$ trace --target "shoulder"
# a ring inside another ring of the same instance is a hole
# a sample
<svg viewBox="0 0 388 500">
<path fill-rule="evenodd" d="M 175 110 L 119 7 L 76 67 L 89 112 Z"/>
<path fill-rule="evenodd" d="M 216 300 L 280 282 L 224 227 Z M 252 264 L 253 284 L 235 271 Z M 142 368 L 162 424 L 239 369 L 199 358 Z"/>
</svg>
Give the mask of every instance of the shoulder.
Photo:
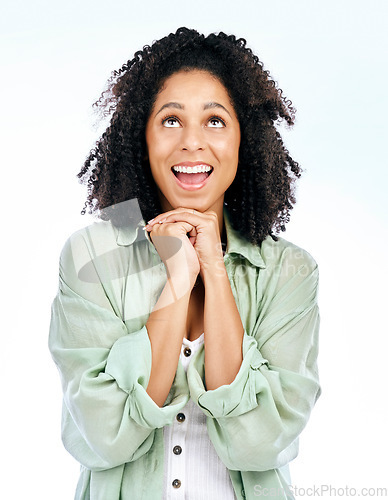
<svg viewBox="0 0 388 500">
<path fill-rule="evenodd" d="M 78 230 L 69 236 L 65 242 L 61 252 L 61 261 L 66 262 L 70 260 L 75 261 L 87 256 L 91 258 L 113 249 L 117 246 L 117 229 L 108 221 L 99 221 Z"/>
<path fill-rule="evenodd" d="M 77 282 L 81 279 L 86 282 L 95 283 L 101 280 L 99 267 L 106 268 L 106 257 L 114 254 L 118 247 L 117 242 L 117 229 L 108 221 L 99 221 L 74 232 L 65 242 L 61 252 L 59 265 L 60 269 L 60 276 L 66 281 L 73 284 Z"/>
<path fill-rule="evenodd" d="M 262 243 L 260 249 L 261 255 L 267 269 L 271 269 L 275 268 L 282 269 L 287 269 L 288 273 L 293 272 L 296 274 L 301 272 L 306 273 L 318 273 L 318 267 L 317 263 L 310 253 L 298 246 L 282 238 L 278 237 L 276 241 L 269 237 L 267 237 Z"/>
<path fill-rule="evenodd" d="M 317 264 L 314 258 L 304 249 L 280 237 L 275 241 L 270 237 L 263 241 L 260 249 L 265 266 L 264 272 L 262 275 L 262 282 L 268 296 L 272 301 L 275 297 L 282 303 L 294 303 L 295 311 L 304 310 L 311 306 L 316 305 L 319 285 L 319 272 Z"/>
<path fill-rule="evenodd" d="M 119 315 L 121 305 L 119 301 L 121 294 L 122 279 L 124 275 L 123 271 L 126 267 L 123 263 L 124 256 L 117 242 L 118 229 L 108 221 L 99 221 L 76 231 L 66 240 L 61 252 L 59 266 L 60 289 L 64 293 L 70 293 L 97 305 L 111 310 L 114 306 L 115 313 Z"/>
</svg>

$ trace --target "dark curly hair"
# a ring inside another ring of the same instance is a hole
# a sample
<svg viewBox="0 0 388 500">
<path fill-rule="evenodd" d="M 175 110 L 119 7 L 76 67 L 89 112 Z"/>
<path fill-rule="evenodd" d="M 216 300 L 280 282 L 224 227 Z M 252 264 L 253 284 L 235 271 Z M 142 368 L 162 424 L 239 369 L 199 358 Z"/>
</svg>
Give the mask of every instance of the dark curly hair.
<svg viewBox="0 0 388 500">
<path fill-rule="evenodd" d="M 246 44 L 246 40 L 222 32 L 205 36 L 192 29 L 183 27 L 135 53 L 134 58 L 112 73 L 108 86 L 95 105 L 106 116 L 111 116 L 110 124 L 88 156 L 78 176 L 88 187 L 88 195 L 83 212 L 96 213 L 104 220 L 110 219 L 115 226 L 126 224 L 110 207 L 126 200 L 137 198 L 144 220 L 149 220 L 162 211 L 156 187 L 147 158 L 145 129 L 157 95 L 166 79 L 177 71 L 197 69 L 207 71 L 218 78 L 227 90 L 240 123 L 241 137 L 237 174 L 224 199 L 232 226 L 251 242 L 258 244 L 269 235 L 276 239 L 274 232 L 284 231 L 295 201 L 294 182 L 302 174 L 299 165 L 290 156 L 276 127 L 277 123 L 284 119 L 289 126 L 293 125 L 295 112 L 291 102 L 285 98 L 258 58 Z"/>
</svg>

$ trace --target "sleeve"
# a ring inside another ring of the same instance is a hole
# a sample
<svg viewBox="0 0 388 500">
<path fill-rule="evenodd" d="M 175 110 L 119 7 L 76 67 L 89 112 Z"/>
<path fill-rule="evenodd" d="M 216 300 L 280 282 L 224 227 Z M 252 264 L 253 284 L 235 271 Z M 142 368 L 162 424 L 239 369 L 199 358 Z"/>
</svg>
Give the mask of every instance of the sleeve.
<svg viewBox="0 0 388 500">
<path fill-rule="evenodd" d="M 74 264 L 74 252 L 84 253 L 89 251 L 83 237 L 78 237 L 66 243 L 61 253 L 60 264 L 59 291 L 53 302 L 49 339 L 49 347 L 60 374 L 63 391 L 62 439 L 67 450 L 85 467 L 92 470 L 104 470 L 135 460 L 147 452 L 153 443 L 154 430 L 172 422 L 176 413 L 187 403 L 188 391 L 185 373 L 178 369 L 173 386 L 164 406 L 160 408 L 146 393 L 151 367 L 151 348 L 146 326 L 141 327 L 138 331 L 128 332 L 125 324 L 115 311 L 102 283 L 85 283 L 78 279 Z"/>
<path fill-rule="evenodd" d="M 317 366 L 319 317 L 317 301 L 318 279 L 317 265 L 307 253 L 300 253 L 285 251 L 280 262 L 270 270 L 271 279 L 267 282 L 257 312 L 257 319 L 251 334 L 244 332 L 243 345 L 243 362 L 237 375 L 232 383 L 207 392 L 204 385 L 203 359 L 199 355 L 189 368 L 188 379 L 191 396 L 208 417 L 207 424 L 209 435 L 220 458 L 229 469 L 243 471 L 263 471 L 283 467 L 298 454 L 298 437 L 306 424 L 312 409 L 320 394 Z"/>
</svg>

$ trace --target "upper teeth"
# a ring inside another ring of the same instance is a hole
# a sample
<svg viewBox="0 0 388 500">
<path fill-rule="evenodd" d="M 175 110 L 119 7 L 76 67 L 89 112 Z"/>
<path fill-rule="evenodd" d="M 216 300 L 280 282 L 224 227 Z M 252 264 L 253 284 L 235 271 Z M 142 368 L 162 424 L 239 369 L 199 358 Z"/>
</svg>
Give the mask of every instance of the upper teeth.
<svg viewBox="0 0 388 500">
<path fill-rule="evenodd" d="M 173 169 L 175 172 L 188 173 L 198 173 L 209 172 L 213 168 L 207 165 L 198 165 L 196 166 L 191 167 L 179 166 L 174 166 Z"/>
</svg>

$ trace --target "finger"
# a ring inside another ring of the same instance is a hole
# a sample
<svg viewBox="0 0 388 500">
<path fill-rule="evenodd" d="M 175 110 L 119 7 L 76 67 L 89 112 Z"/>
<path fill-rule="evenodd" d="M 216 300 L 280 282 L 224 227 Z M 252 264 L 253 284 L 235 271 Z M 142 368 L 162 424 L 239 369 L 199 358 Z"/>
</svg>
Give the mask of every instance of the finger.
<svg viewBox="0 0 388 500">
<path fill-rule="evenodd" d="M 182 236 L 180 235 L 185 235 L 191 232 L 195 229 L 193 225 L 185 221 L 180 221 L 176 223 L 168 223 L 168 222 L 160 224 L 156 224 L 152 226 L 146 226 L 147 231 L 151 234 L 169 235 L 170 236 L 177 235 Z"/>
<path fill-rule="evenodd" d="M 158 223 L 162 220 L 166 218 L 168 216 L 176 212 L 188 211 L 186 210 L 189 210 L 183 207 L 177 207 L 179 208 L 175 209 L 159 214 L 154 218 L 149 221 L 148 221 L 147 225 L 153 225 Z"/>
<path fill-rule="evenodd" d="M 194 225 L 198 225 L 201 221 L 208 220 L 213 220 L 213 217 L 207 215 L 201 212 L 197 212 L 192 209 L 186 209 L 178 212 L 174 212 L 164 216 L 159 222 L 166 222 L 171 223 L 175 222 L 186 221 Z"/>
<path fill-rule="evenodd" d="M 194 246 L 196 241 L 197 236 L 197 232 L 195 227 L 193 227 L 192 230 L 187 233 L 187 235 L 192 245 Z"/>
<path fill-rule="evenodd" d="M 177 222 L 173 223 L 169 223 L 157 224 L 153 226 L 148 228 L 150 238 L 153 243 L 156 238 L 161 237 L 172 238 L 170 237 L 176 238 L 177 237 L 180 239 L 187 237 L 192 245 L 194 246 L 196 241 L 197 235 L 196 228 L 192 225 L 186 222 Z"/>
</svg>

